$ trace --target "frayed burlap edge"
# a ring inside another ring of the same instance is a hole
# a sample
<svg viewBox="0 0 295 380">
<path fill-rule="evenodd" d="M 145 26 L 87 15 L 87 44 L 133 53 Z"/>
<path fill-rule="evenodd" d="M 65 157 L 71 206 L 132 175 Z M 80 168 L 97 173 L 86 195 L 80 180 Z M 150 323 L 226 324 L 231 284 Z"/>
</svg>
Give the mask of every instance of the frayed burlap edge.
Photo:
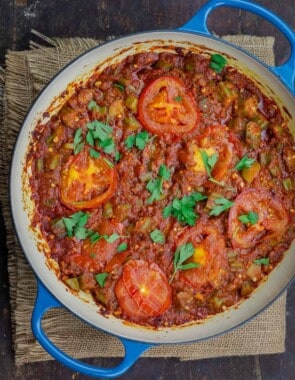
<svg viewBox="0 0 295 380">
<path fill-rule="evenodd" d="M 95 46 L 100 42 L 92 39 L 47 39 L 34 30 L 34 35 L 52 47 L 44 47 L 42 43 L 32 42 L 31 46 L 32 50 L 27 52 L 8 52 L 6 64 L 5 115 L 2 127 L 2 135 L 0 148 L 3 160 L 1 166 L 1 198 L 7 233 L 7 242 L 9 253 L 9 269 L 11 296 L 12 319 L 14 326 L 15 337 L 14 342 L 16 364 L 52 359 L 40 346 L 33 337 L 30 326 L 30 320 L 36 293 L 36 280 L 24 257 L 15 237 L 8 205 L 8 169 L 12 151 L 18 131 L 26 112 L 36 95 L 53 75 L 69 61 L 87 49 Z M 223 356 L 266 354 L 284 352 L 285 324 L 285 294 L 280 299 L 258 317 L 243 327 L 216 338 L 192 344 L 159 346 L 149 350 L 144 356 L 155 357 L 178 357 L 185 360 Z M 76 358 L 123 356 L 122 346 L 117 339 L 90 327 L 64 309 L 53 309 L 48 312 L 43 322 L 44 329 L 54 342 L 65 351 Z M 245 46 L 251 51 L 251 47 L 256 49 L 261 46 L 262 59 L 268 56 L 265 51 L 272 55 L 273 39 L 268 37 L 226 36 L 227 41 Z M 274 61 L 267 58 L 270 65 Z"/>
<path fill-rule="evenodd" d="M 275 59 L 274 55 L 273 50 L 275 39 L 269 36 L 261 37 L 246 35 L 241 35 L 237 36 L 233 35 L 228 35 L 221 37 L 226 41 L 241 47 L 245 50 L 249 52 L 253 55 L 261 59 L 265 63 L 272 66 L 275 64 Z"/>
</svg>

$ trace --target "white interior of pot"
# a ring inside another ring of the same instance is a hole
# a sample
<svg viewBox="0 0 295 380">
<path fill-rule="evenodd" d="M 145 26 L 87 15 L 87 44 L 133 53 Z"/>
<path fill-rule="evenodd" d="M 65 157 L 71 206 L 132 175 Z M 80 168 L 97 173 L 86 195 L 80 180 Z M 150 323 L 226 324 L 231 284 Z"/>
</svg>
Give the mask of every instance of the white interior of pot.
<svg viewBox="0 0 295 380">
<path fill-rule="evenodd" d="M 33 234 L 30 228 L 30 219 L 28 209 L 30 205 L 30 199 L 23 190 L 23 182 L 27 188 L 27 177 L 23 178 L 23 167 L 31 133 L 42 114 L 50 106 L 57 95 L 64 91 L 68 84 L 79 78 L 85 78 L 90 71 L 110 57 L 116 56 L 115 61 L 128 55 L 147 50 L 153 46 L 170 45 L 192 48 L 192 43 L 204 50 L 203 46 L 216 52 L 228 55 L 234 58 L 230 63 L 252 72 L 251 76 L 266 85 L 266 91 L 274 94 L 289 111 L 293 112 L 292 119 L 295 119 L 293 98 L 276 77 L 268 71 L 263 66 L 244 53 L 220 41 L 190 33 L 174 31 L 161 31 L 138 34 L 119 39 L 92 50 L 75 61 L 58 75 L 43 92 L 31 109 L 25 121 L 17 142 L 13 159 L 11 175 L 11 196 L 12 210 L 16 228 L 21 244 L 29 262 L 41 281 L 56 297 L 63 304 L 77 315 L 92 325 L 117 335 L 136 340 L 158 343 L 174 343 L 207 338 L 224 332 L 244 322 L 267 306 L 275 298 L 294 276 L 295 270 L 295 243 L 289 250 L 282 261 L 269 276 L 268 280 L 257 289 L 248 300 L 244 301 L 240 305 L 199 323 L 185 327 L 169 329 L 163 329 L 156 331 L 136 326 L 129 325 L 118 319 L 112 317 L 106 318 L 99 314 L 97 306 L 93 303 L 87 303 L 71 293 L 56 277 L 55 273 L 49 270 L 44 256 L 38 249 L 38 237 Z M 294 135 L 295 128 L 293 124 L 292 129 Z M 106 65 L 111 64 L 108 60 Z"/>
</svg>

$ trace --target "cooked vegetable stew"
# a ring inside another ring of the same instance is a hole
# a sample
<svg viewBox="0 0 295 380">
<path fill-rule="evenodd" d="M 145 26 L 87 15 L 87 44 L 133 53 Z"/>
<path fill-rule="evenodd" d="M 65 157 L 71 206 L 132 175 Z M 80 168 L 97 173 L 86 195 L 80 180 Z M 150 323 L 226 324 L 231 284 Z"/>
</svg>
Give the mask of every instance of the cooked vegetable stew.
<svg viewBox="0 0 295 380">
<path fill-rule="evenodd" d="M 248 297 L 280 261 L 294 238 L 294 188 L 295 154 L 293 138 L 288 130 L 288 124 L 275 101 L 265 96 L 252 80 L 227 64 L 225 57 L 219 55 L 197 54 L 176 48 L 175 52 L 147 52 L 129 56 L 117 64 L 111 65 L 102 71 L 94 71 L 87 83 L 76 84 L 74 93 L 48 122 L 38 124 L 34 131 L 27 161 L 32 168 L 30 183 L 35 209 L 33 225 L 39 227 L 49 247 L 48 256 L 58 263 L 60 279 L 74 292 L 83 291 L 91 293 L 105 315 L 112 315 L 139 324 L 156 327 L 178 325 L 202 319 L 220 312 Z"/>
</svg>

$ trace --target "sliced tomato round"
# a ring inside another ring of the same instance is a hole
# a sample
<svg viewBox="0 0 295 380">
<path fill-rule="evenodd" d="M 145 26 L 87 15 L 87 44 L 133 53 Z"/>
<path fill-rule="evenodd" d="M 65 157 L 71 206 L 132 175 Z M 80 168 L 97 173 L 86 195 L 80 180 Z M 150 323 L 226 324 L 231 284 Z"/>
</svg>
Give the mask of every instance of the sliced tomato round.
<svg viewBox="0 0 295 380">
<path fill-rule="evenodd" d="M 94 208 L 104 203 L 112 197 L 115 191 L 117 183 L 117 177 L 115 168 L 110 165 L 106 158 L 102 156 L 96 158 L 92 158 L 89 153 L 89 149 L 85 148 L 83 151 L 69 158 L 62 169 L 61 175 L 60 192 L 60 199 L 63 204 L 73 210 L 86 209 Z"/>
<path fill-rule="evenodd" d="M 165 312 L 170 307 L 172 299 L 172 291 L 165 274 L 157 264 L 153 263 L 150 264 L 143 260 L 130 260 L 124 265 L 122 275 L 115 287 L 115 291 L 118 302 L 125 314 L 131 317 L 149 317 L 158 316 Z"/>
<path fill-rule="evenodd" d="M 120 306 L 126 315 L 133 318 L 140 319 L 146 319 L 148 316 L 143 310 L 139 308 L 135 300 L 131 297 L 126 288 L 122 277 L 120 277 L 116 284 L 115 289 L 115 293 L 118 300 Z"/>
<path fill-rule="evenodd" d="M 183 81 L 179 78 L 171 76 L 164 76 L 156 79 L 147 84 L 141 93 L 138 104 L 138 118 L 144 128 L 157 135 L 170 134 L 178 136 L 182 135 L 191 131 L 199 125 L 200 119 L 200 112 L 193 96 L 186 87 Z"/>
<path fill-rule="evenodd" d="M 185 230 L 177 245 L 179 247 L 184 244 L 191 243 L 194 247 L 195 251 L 192 257 L 188 259 L 188 262 L 198 263 L 199 267 L 180 271 L 179 276 L 180 280 L 200 291 L 206 289 L 218 288 L 226 276 L 228 264 L 226 253 L 226 247 L 223 235 L 210 220 L 205 218 L 200 220 L 196 226 Z"/>
<path fill-rule="evenodd" d="M 265 190 L 252 188 L 244 191 L 235 199 L 234 204 L 229 211 L 228 226 L 228 234 L 231 240 L 232 246 L 235 248 L 242 248 L 246 249 L 254 246 L 260 241 L 267 239 L 280 239 L 287 228 L 289 217 L 287 212 L 281 201 L 270 192 Z M 258 218 L 257 222 L 253 224 L 249 223 L 244 224 L 239 219 L 240 216 L 249 214 L 249 212 L 253 212 L 257 214 Z"/>
</svg>

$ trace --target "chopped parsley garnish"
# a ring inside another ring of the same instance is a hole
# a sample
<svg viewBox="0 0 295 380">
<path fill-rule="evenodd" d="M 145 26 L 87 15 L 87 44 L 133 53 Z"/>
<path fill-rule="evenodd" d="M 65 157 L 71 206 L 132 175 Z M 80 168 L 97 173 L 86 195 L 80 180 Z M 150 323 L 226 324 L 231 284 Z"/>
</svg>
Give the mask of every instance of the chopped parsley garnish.
<svg viewBox="0 0 295 380">
<path fill-rule="evenodd" d="M 113 85 L 113 86 L 117 88 L 121 91 L 123 92 L 125 88 L 125 87 L 122 83 L 118 82 L 114 82 Z"/>
<path fill-rule="evenodd" d="M 246 156 L 245 155 L 233 169 L 238 171 L 244 169 L 242 168 L 247 168 L 251 167 L 256 160 L 253 158 L 249 158 Z"/>
<path fill-rule="evenodd" d="M 108 243 L 112 243 L 116 241 L 116 240 L 120 238 L 120 236 L 118 234 L 114 233 L 113 234 L 109 235 L 111 236 L 103 235 L 103 237 Z"/>
<path fill-rule="evenodd" d="M 94 233 L 90 236 L 90 240 L 92 245 L 96 243 L 98 241 L 102 239 L 106 240 L 108 243 L 112 243 L 116 241 L 116 240 L 120 238 L 120 236 L 118 234 L 114 233 L 110 235 L 101 235 L 97 232 L 92 232 Z"/>
<path fill-rule="evenodd" d="M 227 62 L 227 61 L 224 57 L 219 54 L 212 54 L 210 58 L 210 68 L 212 68 L 215 72 L 220 73 L 225 66 Z"/>
<path fill-rule="evenodd" d="M 177 96 L 173 99 L 177 102 L 180 102 L 184 99 L 180 96 Z"/>
<path fill-rule="evenodd" d="M 125 144 L 128 149 L 132 148 L 135 144 L 135 135 L 131 135 L 127 137 L 125 141 Z"/>
<path fill-rule="evenodd" d="M 112 132 L 112 128 L 107 124 L 97 120 L 95 120 L 93 121 L 88 123 L 87 126 L 88 129 L 91 133 L 94 139 L 98 139 L 102 141 L 109 137 L 109 136 Z"/>
<path fill-rule="evenodd" d="M 257 213 L 253 211 L 251 211 L 247 214 L 244 214 L 239 216 L 238 219 L 244 224 L 248 224 L 248 223 L 252 225 L 256 224 L 258 221 L 259 217 Z"/>
<path fill-rule="evenodd" d="M 135 146 L 140 150 L 143 150 L 145 147 L 150 138 L 148 132 L 146 131 L 142 131 L 135 135 L 131 135 L 126 138 L 125 143 L 126 147 L 129 149 Z"/>
<path fill-rule="evenodd" d="M 197 202 L 203 200 L 208 197 L 198 192 L 194 192 L 189 195 L 179 199 L 175 198 L 170 205 L 166 206 L 163 210 L 163 215 L 165 219 L 170 216 L 174 216 L 180 223 L 184 225 L 187 224 L 191 226 L 195 225 L 196 221 L 199 216 L 194 209 Z"/>
<path fill-rule="evenodd" d="M 262 265 L 269 265 L 269 258 L 267 257 L 268 258 L 263 258 L 257 259 L 253 261 L 255 264 Z"/>
<path fill-rule="evenodd" d="M 124 242 L 122 243 L 117 247 L 117 251 L 119 252 L 123 252 L 123 251 L 127 250 L 127 244 L 128 243 Z"/>
<path fill-rule="evenodd" d="M 148 183 L 146 187 L 147 189 L 151 194 L 147 201 L 148 203 L 152 203 L 155 200 L 160 200 L 163 193 L 163 184 L 164 180 L 169 180 L 171 175 L 170 170 L 163 164 L 162 163 L 159 169 L 158 177 L 155 179 L 151 179 Z"/>
<path fill-rule="evenodd" d="M 95 159 L 96 158 L 100 157 L 100 153 L 94 149 L 91 148 L 89 151 L 90 156 Z"/>
<path fill-rule="evenodd" d="M 115 157 L 115 161 L 118 162 L 121 158 L 121 153 L 117 151 L 116 150 Z"/>
<path fill-rule="evenodd" d="M 86 141 L 89 145 L 93 146 L 96 144 L 103 149 L 105 153 L 110 154 L 114 152 L 115 150 L 115 143 L 113 138 L 111 134 L 112 134 L 112 128 L 107 124 L 97 120 L 90 122 L 86 125 L 88 130 L 86 137 Z"/>
<path fill-rule="evenodd" d="M 89 236 L 89 230 L 84 227 L 87 223 L 88 219 L 88 214 L 81 211 L 75 213 L 69 217 L 63 217 L 62 219 L 66 229 L 67 234 L 70 238 L 74 236 L 82 240 Z"/>
<path fill-rule="evenodd" d="M 89 237 L 91 244 L 95 244 L 98 240 L 103 239 L 110 243 L 112 243 L 121 237 L 116 233 L 109 235 L 100 235 L 99 233 L 85 227 L 88 221 L 89 215 L 81 211 L 80 211 L 68 217 L 63 217 L 62 220 L 66 229 L 67 236 L 72 237 L 74 236 L 80 240 L 84 240 Z"/>
<path fill-rule="evenodd" d="M 75 133 L 74 138 L 74 153 L 75 155 L 81 152 L 84 146 L 84 143 L 82 137 L 82 128 L 78 128 Z"/>
<path fill-rule="evenodd" d="M 98 110 L 99 108 L 98 104 L 93 100 L 91 100 L 88 104 L 87 108 L 89 108 L 87 109 L 91 111 L 94 110 Z"/>
<path fill-rule="evenodd" d="M 97 282 L 101 288 L 104 287 L 106 281 L 108 276 L 108 273 L 107 272 L 103 272 L 98 274 L 97 275 L 96 273 L 95 278 Z"/>
<path fill-rule="evenodd" d="M 159 176 L 161 177 L 165 180 L 169 180 L 171 175 L 171 173 L 169 169 L 163 164 L 161 164 L 159 170 Z"/>
<path fill-rule="evenodd" d="M 165 242 L 165 237 L 163 233 L 158 229 L 153 230 L 150 234 L 150 236 L 153 242 L 159 244 L 164 244 Z"/>
<path fill-rule="evenodd" d="M 199 267 L 202 264 L 192 262 L 185 264 L 183 263 L 187 260 L 191 257 L 192 257 L 195 251 L 195 249 L 192 243 L 186 243 L 177 248 L 174 255 L 174 260 L 173 262 L 174 266 L 174 270 L 169 282 L 171 284 L 176 274 L 179 270 L 186 270 Z"/>
<path fill-rule="evenodd" d="M 210 181 L 218 185 L 225 187 L 226 185 L 223 183 L 216 180 L 212 177 L 212 173 L 213 169 L 216 164 L 218 160 L 218 154 L 216 153 L 212 154 L 214 155 L 209 156 L 207 152 L 203 150 L 200 151 L 202 159 L 203 162 Z"/>
<path fill-rule="evenodd" d="M 105 153 L 110 154 L 115 151 L 115 143 L 112 137 L 110 137 L 106 139 L 99 142 L 99 146 L 103 149 Z"/>
<path fill-rule="evenodd" d="M 206 171 L 211 179 L 211 174 L 214 167 L 217 162 L 218 158 L 218 154 L 216 153 L 212 154 L 214 155 L 208 156 L 208 155 L 206 151 L 201 151 L 201 155 Z"/>
<path fill-rule="evenodd" d="M 216 205 L 217 206 L 213 207 L 209 213 L 210 216 L 219 216 L 220 214 L 228 209 L 234 205 L 234 202 L 231 201 L 223 197 L 222 197 L 215 199 L 215 201 L 214 201 Z"/>
</svg>

